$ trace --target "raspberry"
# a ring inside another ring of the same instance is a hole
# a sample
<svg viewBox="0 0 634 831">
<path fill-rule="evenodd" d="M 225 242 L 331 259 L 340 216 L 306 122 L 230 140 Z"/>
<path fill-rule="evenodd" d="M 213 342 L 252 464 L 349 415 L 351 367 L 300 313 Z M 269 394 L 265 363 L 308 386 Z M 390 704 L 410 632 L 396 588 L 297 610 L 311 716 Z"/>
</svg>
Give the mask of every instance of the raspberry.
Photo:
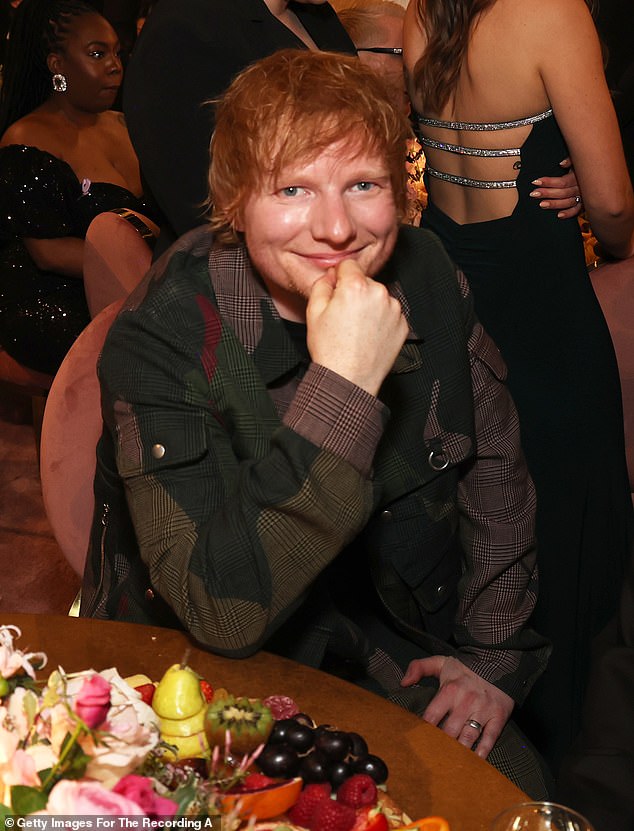
<svg viewBox="0 0 634 831">
<path fill-rule="evenodd" d="M 206 702 L 211 702 L 213 698 L 214 692 L 213 688 L 209 682 L 205 680 L 200 680 L 200 690 Z"/>
<path fill-rule="evenodd" d="M 341 784 L 337 792 L 337 800 L 353 808 L 358 808 L 375 805 L 377 800 L 377 788 L 373 779 L 368 774 L 355 774 Z"/>
<path fill-rule="evenodd" d="M 321 801 L 326 800 L 330 801 L 331 786 L 327 783 L 321 783 L 319 784 L 309 784 L 304 787 L 295 803 L 288 813 L 289 818 L 294 824 L 307 827 L 317 806 Z"/>
<path fill-rule="evenodd" d="M 299 713 L 299 708 L 293 699 L 287 696 L 281 695 L 271 695 L 261 701 L 271 712 L 275 721 L 290 718 Z"/>
<path fill-rule="evenodd" d="M 330 799 L 323 799 L 316 807 L 308 825 L 310 831 L 350 831 L 355 823 L 356 819 L 356 813 L 353 808 L 337 801 Z"/>
<path fill-rule="evenodd" d="M 249 791 L 259 790 L 275 783 L 275 780 L 261 773 L 251 773 L 246 776 L 242 783 L 242 789 Z"/>
</svg>

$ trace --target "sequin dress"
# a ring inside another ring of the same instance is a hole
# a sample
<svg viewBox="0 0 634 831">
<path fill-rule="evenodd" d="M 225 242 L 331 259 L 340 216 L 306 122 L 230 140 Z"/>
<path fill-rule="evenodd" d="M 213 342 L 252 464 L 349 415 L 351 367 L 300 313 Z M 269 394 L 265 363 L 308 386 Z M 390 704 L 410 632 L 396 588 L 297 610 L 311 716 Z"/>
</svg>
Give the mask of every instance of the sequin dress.
<svg viewBox="0 0 634 831">
<path fill-rule="evenodd" d="M 552 640 L 554 648 L 546 674 L 538 681 L 518 719 L 554 769 L 577 731 L 590 654 L 590 642 L 617 609 L 624 567 L 630 549 L 632 508 L 626 471 L 619 377 L 610 335 L 587 274 L 578 221 L 557 219 L 556 212 L 542 209 L 529 195 L 538 176 L 560 176 L 559 162 L 569 154 L 552 111 L 504 125 L 503 129 L 531 126 L 521 148 L 504 148 L 518 173 L 516 180 L 479 181 L 463 177 L 446 178 L 450 153 L 467 153 L 474 148 L 457 146 L 455 131 L 487 131 L 486 144 L 499 148 L 490 154 L 500 159 L 500 143 L 488 132 L 502 128 L 497 124 L 462 124 L 420 119 L 420 139 L 436 162 L 427 172 L 429 204 L 421 223 L 438 234 L 452 257 L 468 276 L 479 318 L 499 346 L 509 369 L 508 383 L 520 415 L 523 446 L 538 496 L 537 528 L 541 593 L 533 622 L 535 629 Z M 504 218 L 459 225 L 434 203 L 435 179 L 453 182 L 458 188 L 517 188 L 517 203 L 512 213 Z M 488 159 L 480 146 L 473 155 Z"/>
<path fill-rule="evenodd" d="M 40 270 L 31 259 L 22 241 L 23 237 L 46 239 L 70 236 L 84 238 L 89 224 L 98 213 L 122 206 L 148 214 L 145 203 L 123 187 L 108 183 L 79 181 L 68 163 L 32 146 L 10 145 L 0 150 L 0 345 L 14 358 L 27 367 L 53 374 L 77 336 L 90 320 L 82 280 Z"/>
</svg>

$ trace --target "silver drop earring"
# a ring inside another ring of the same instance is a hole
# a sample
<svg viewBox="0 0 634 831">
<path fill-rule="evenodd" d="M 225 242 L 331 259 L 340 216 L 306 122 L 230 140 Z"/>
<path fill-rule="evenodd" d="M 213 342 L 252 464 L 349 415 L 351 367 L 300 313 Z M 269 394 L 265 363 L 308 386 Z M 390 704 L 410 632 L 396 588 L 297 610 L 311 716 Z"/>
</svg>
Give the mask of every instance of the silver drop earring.
<svg viewBox="0 0 634 831">
<path fill-rule="evenodd" d="M 61 93 L 65 93 L 67 90 L 67 80 L 65 76 L 61 74 L 57 73 L 52 76 L 52 85 L 55 92 Z"/>
</svg>

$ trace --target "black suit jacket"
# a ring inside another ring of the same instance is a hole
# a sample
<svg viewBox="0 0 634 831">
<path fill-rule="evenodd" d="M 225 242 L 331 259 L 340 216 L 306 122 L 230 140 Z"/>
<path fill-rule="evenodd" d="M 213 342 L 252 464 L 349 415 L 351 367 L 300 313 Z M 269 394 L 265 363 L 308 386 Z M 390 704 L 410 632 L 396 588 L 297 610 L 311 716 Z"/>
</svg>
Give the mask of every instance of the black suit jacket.
<svg viewBox="0 0 634 831">
<path fill-rule="evenodd" d="M 206 198 L 210 138 L 213 127 L 213 108 L 205 103 L 221 94 L 238 72 L 251 63 L 282 48 L 305 48 L 302 42 L 271 14 L 263 0 L 160 0 L 153 9 L 135 46 L 126 74 L 123 103 L 128 126 L 147 186 L 175 234 L 179 235 L 204 222 L 201 204 Z M 320 49 L 355 53 L 354 47 L 329 3 L 316 5 L 292 2 L 291 6 Z"/>
</svg>

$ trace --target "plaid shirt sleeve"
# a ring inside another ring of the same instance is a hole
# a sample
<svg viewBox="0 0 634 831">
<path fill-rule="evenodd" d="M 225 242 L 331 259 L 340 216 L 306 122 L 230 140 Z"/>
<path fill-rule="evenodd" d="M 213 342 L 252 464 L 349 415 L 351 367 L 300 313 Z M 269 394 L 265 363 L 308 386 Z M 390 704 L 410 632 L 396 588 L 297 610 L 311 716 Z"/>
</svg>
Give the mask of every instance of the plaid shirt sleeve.
<svg viewBox="0 0 634 831">
<path fill-rule="evenodd" d="M 518 701 L 522 701 L 542 669 L 549 650 L 546 640 L 526 626 L 537 598 L 537 574 L 535 532 L 535 491 L 521 452 L 519 424 L 516 409 L 504 384 L 506 369 L 498 349 L 478 322 L 468 340 L 475 410 L 476 458 L 467 468 L 460 482 L 458 495 L 461 518 L 461 536 L 466 556 L 466 568 L 461 581 L 456 633 L 461 660 L 479 675 L 502 689 Z M 464 277 L 460 274 L 462 292 L 465 297 L 468 291 Z"/>
</svg>

